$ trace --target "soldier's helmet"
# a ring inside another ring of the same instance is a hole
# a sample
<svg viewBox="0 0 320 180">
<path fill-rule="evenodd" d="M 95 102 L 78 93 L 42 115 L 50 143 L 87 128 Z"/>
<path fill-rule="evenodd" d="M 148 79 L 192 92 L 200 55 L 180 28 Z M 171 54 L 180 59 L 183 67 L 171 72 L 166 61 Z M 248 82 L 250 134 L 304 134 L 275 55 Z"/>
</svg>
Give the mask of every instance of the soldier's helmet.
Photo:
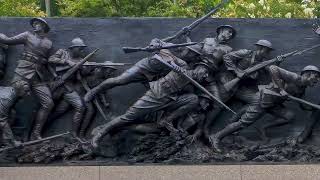
<svg viewBox="0 0 320 180">
<path fill-rule="evenodd" d="M 209 69 L 211 69 L 211 67 L 208 63 L 204 62 L 197 62 L 199 63 L 195 63 L 194 66 L 195 67 L 200 66 L 204 66 Z"/>
<path fill-rule="evenodd" d="M 260 46 L 266 47 L 270 49 L 271 50 L 273 50 L 272 43 L 270 41 L 266 40 L 258 40 L 255 44 L 255 45 Z"/>
<path fill-rule="evenodd" d="M 308 72 L 309 71 L 316 72 L 320 74 L 320 72 L 319 68 L 313 65 L 307 65 L 309 66 L 305 66 L 302 70 L 301 73 Z"/>
<path fill-rule="evenodd" d="M 50 31 L 50 28 L 46 20 L 42 18 L 33 18 L 30 20 L 30 24 L 33 28 L 34 26 L 34 22 L 38 21 L 39 22 L 43 23 L 45 26 L 44 32 L 47 33 Z"/>
<path fill-rule="evenodd" d="M 216 31 L 218 35 L 220 31 L 220 30 L 224 28 L 228 28 L 232 30 L 232 38 L 234 38 L 236 36 L 237 32 L 231 25 L 219 25 L 221 26 L 217 27 Z"/>
<path fill-rule="evenodd" d="M 84 41 L 80 38 L 78 37 L 76 38 L 74 38 L 71 42 L 71 46 L 68 48 L 79 47 L 87 47 L 87 45 L 85 45 Z"/>
</svg>

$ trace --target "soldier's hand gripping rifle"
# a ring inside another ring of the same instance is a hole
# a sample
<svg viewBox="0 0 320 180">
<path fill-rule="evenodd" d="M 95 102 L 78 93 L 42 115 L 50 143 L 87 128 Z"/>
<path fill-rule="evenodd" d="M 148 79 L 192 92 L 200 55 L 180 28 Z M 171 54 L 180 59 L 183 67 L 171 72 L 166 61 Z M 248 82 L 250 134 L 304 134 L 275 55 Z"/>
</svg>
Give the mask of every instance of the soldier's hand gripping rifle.
<svg viewBox="0 0 320 180">
<path fill-rule="evenodd" d="M 189 33 L 200 24 L 208 18 L 215 13 L 222 7 L 227 3 L 230 1 L 228 0 L 222 0 L 222 2 L 215 7 L 208 13 L 202 17 L 198 19 L 189 25 L 184 27 L 175 34 L 172 36 L 167 37 L 163 39 L 162 40 L 162 41 L 169 42 L 184 35 Z"/>
<path fill-rule="evenodd" d="M 141 47 L 124 47 L 122 48 L 125 53 L 132 53 L 142 51 L 151 52 L 158 51 L 162 49 L 169 49 L 181 47 L 189 46 L 197 44 L 197 42 L 191 42 L 187 43 L 177 44 L 168 45 L 164 45 L 162 46 L 160 42 L 159 45 L 153 46 L 154 45 L 150 45 L 148 46 L 143 48 Z"/>
<path fill-rule="evenodd" d="M 234 114 L 238 114 L 235 112 L 229 107 L 216 97 L 212 94 L 205 88 L 200 84 L 192 78 L 183 72 L 182 71 L 178 71 L 178 73 L 182 75 L 184 77 L 192 84 L 195 86 L 204 93 L 208 95 L 211 99 L 217 102 L 228 110 L 232 112 Z M 176 70 L 176 68 L 172 65 L 165 61 L 159 56 L 157 59 L 162 63 L 168 67 L 173 70 Z M 154 55 L 157 56 L 159 55 Z"/>
<path fill-rule="evenodd" d="M 60 77 L 59 78 L 56 82 L 54 82 L 52 87 L 51 88 L 52 91 L 54 91 L 59 87 L 63 85 L 67 79 L 71 77 L 80 67 L 81 69 L 81 66 L 93 56 L 99 49 L 95 49 L 94 51 L 87 55 L 87 56 L 77 63 L 72 67 L 65 73 Z"/>
<path fill-rule="evenodd" d="M 281 60 L 288 57 L 300 55 L 303 53 L 319 47 L 320 47 L 320 44 L 318 44 L 311 47 L 300 51 L 296 50 L 279 56 L 275 58 L 265 61 L 264 61 L 249 68 L 245 70 L 244 71 L 244 76 L 247 76 L 265 67 L 273 64 L 280 61 L 278 57 L 281 57 Z M 240 77 L 237 77 L 232 80 L 224 84 L 225 89 L 228 91 L 229 91 L 235 87 L 237 86 L 241 79 Z"/>
<path fill-rule="evenodd" d="M 44 138 L 37 140 L 30 141 L 23 143 L 22 143 L 18 146 L 7 147 L 5 148 L 0 149 L 0 153 L 6 151 L 19 148 L 23 148 L 24 147 L 33 145 L 38 144 L 43 142 L 48 141 L 59 138 L 60 137 L 62 137 L 70 134 L 70 132 L 66 132 L 66 133 L 59 134 Z"/>
</svg>

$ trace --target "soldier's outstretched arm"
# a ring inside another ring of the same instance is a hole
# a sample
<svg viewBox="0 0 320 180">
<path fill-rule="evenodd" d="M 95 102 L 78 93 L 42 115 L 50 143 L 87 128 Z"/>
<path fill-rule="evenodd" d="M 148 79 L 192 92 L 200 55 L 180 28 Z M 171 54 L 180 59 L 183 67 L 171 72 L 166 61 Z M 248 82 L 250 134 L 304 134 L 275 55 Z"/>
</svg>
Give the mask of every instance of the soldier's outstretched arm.
<svg viewBox="0 0 320 180">
<path fill-rule="evenodd" d="M 0 43 L 6 44 L 9 45 L 13 45 L 24 44 L 26 42 L 29 35 L 29 32 L 26 32 L 22 33 L 12 37 L 9 37 L 4 34 L 0 33 Z"/>
<path fill-rule="evenodd" d="M 270 73 L 272 81 L 275 85 L 282 89 L 284 89 L 285 82 L 293 82 L 297 81 L 298 77 L 299 77 L 298 74 L 288 71 L 275 65 L 272 65 L 268 68 L 267 69 Z"/>
<path fill-rule="evenodd" d="M 58 51 L 49 57 L 48 62 L 53 64 L 57 64 L 66 65 L 70 64 L 69 61 L 69 60 L 66 50 L 62 49 L 59 49 Z"/>
<path fill-rule="evenodd" d="M 223 60 L 225 65 L 226 65 L 227 69 L 233 71 L 237 72 L 238 71 L 237 62 L 248 55 L 251 51 L 244 49 L 240 49 L 242 50 L 234 51 L 230 52 L 223 56 Z"/>
</svg>

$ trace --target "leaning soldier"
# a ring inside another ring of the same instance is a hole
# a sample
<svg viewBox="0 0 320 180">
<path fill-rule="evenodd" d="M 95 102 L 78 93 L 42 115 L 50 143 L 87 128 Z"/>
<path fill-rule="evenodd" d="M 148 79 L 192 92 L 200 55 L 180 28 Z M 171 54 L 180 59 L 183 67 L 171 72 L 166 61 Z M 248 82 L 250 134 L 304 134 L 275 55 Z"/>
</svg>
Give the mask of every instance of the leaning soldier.
<svg viewBox="0 0 320 180">
<path fill-rule="evenodd" d="M 37 113 L 35 121 L 35 126 L 33 127 L 33 131 L 31 135 L 31 139 L 41 139 L 41 130 L 42 124 L 46 121 L 51 110 L 54 106 L 50 90 L 46 83 L 42 83 L 47 81 L 46 76 L 47 71 L 46 66 L 48 61 L 48 57 L 52 46 L 52 42 L 47 37 L 47 35 L 50 30 L 48 23 L 42 18 L 34 18 L 30 20 L 30 24 L 33 28 L 32 32 L 28 31 L 12 37 L 8 37 L 4 34 L 0 34 L 0 43 L 11 45 L 24 45 L 24 51 L 21 57 L 18 61 L 18 64 L 14 72 L 14 76 L 12 82 L 12 86 L 17 89 L 24 89 L 18 86 L 30 86 L 32 91 L 39 100 L 40 104 L 40 108 Z M 25 94 L 19 94 L 23 96 Z"/>
<path fill-rule="evenodd" d="M 88 102 L 92 100 L 94 96 L 102 91 L 105 91 L 113 88 L 119 86 L 127 85 L 127 84 L 140 82 L 141 83 L 147 83 L 155 80 L 159 78 L 164 76 L 170 72 L 170 68 L 160 62 L 157 58 L 162 58 L 169 63 L 173 62 L 175 64 L 179 66 L 183 65 L 185 62 L 171 53 L 172 52 L 166 49 L 162 49 L 154 55 L 150 57 L 145 58 L 139 61 L 120 75 L 116 77 L 110 78 L 107 79 L 87 93 L 84 98 L 85 101 Z M 153 39 L 150 44 L 150 47 L 154 46 L 155 47 L 159 47 L 171 44 L 172 43 L 166 43 L 158 39 Z"/>
<path fill-rule="evenodd" d="M 20 145 L 20 142 L 16 140 L 13 133 L 9 122 L 14 122 L 14 119 L 12 119 L 11 112 L 13 110 L 14 106 L 19 99 L 23 97 L 22 96 L 26 94 L 30 94 L 30 88 L 27 84 L 23 84 L 18 86 L 16 86 L 20 88 L 6 87 L 2 86 L 0 89 L 1 96 L 0 97 L 0 123 L 1 141 L 4 146 L 15 146 L 15 147 Z M 22 83 L 21 81 L 17 83 Z"/>
<path fill-rule="evenodd" d="M 282 105 L 287 99 L 288 95 L 291 95 L 297 97 L 302 97 L 304 94 L 307 87 L 309 86 L 313 87 L 319 80 L 320 76 L 320 71 L 317 67 L 313 66 L 306 66 L 302 71 L 300 75 L 286 70 L 274 65 L 272 65 L 268 68 L 273 82 L 268 85 L 259 86 L 260 91 L 259 96 L 259 103 L 250 104 L 244 113 L 239 117 L 238 121 L 232 123 L 228 125 L 223 129 L 219 131 L 214 135 L 213 140 L 213 146 L 217 151 L 221 152 L 220 142 L 224 137 L 242 129 L 250 125 L 261 117 L 266 113 L 269 113 L 278 118 L 274 122 L 265 125 L 264 129 L 284 124 L 290 122 L 294 117 L 294 113 L 286 107 Z"/>
<path fill-rule="evenodd" d="M 310 120 L 307 121 L 305 126 L 302 132 L 298 135 L 297 139 L 296 139 L 298 143 L 303 143 L 312 133 L 312 131 L 317 121 L 320 116 L 320 110 L 315 109 L 311 108 L 311 109 L 309 108 L 310 111 L 312 111 L 312 113 L 310 117 Z M 314 24 L 313 26 L 313 30 L 319 37 L 320 35 L 320 26 L 318 24 Z"/>
<path fill-rule="evenodd" d="M 84 116 L 86 108 L 83 100 L 80 95 L 81 91 L 80 79 L 81 81 L 81 72 L 79 71 L 71 77 L 61 86 L 57 89 L 54 93 L 55 98 L 61 97 L 62 99 L 55 109 L 55 116 L 62 114 L 67 110 L 70 105 L 74 110 L 72 121 L 72 132 L 73 136 L 78 137 L 81 125 L 81 122 Z M 87 46 L 86 46 L 81 38 L 76 38 L 71 41 L 71 45 L 66 49 L 60 49 L 54 54 L 49 58 L 49 62 L 52 66 L 55 65 L 55 71 L 51 73 L 53 73 L 57 76 L 61 75 L 66 72 L 69 68 L 73 66 L 78 62 L 86 56 L 84 51 Z"/>
<path fill-rule="evenodd" d="M 266 84 L 266 82 L 261 82 L 260 77 L 266 76 L 267 72 L 265 70 L 261 70 L 247 76 L 245 74 L 245 70 L 265 60 L 273 49 L 270 41 L 264 40 L 260 40 L 255 43 L 256 47 L 256 50 L 251 50 L 243 49 L 235 51 L 230 52 L 223 56 L 224 66 L 221 66 L 220 71 L 216 75 L 216 82 L 215 80 L 216 85 L 213 85 L 206 87 L 213 94 L 224 102 L 228 101 L 233 97 L 239 100 L 245 104 L 258 103 L 259 96 L 258 95 L 258 84 Z M 210 136 L 210 129 L 211 125 L 216 118 L 222 110 L 222 107 L 218 106 L 214 106 L 213 110 L 209 112 L 208 116 L 203 129 L 205 138 L 208 139 L 212 146 L 212 140 Z M 233 87 L 226 87 L 225 85 L 232 80 L 238 76 L 242 80 L 237 84 Z"/>
<path fill-rule="evenodd" d="M 186 115 L 192 110 L 197 108 L 198 104 L 198 97 L 193 92 L 193 87 L 186 78 L 179 73 L 183 71 L 179 66 L 175 66 L 175 70 L 170 72 L 165 76 L 156 81 L 150 83 L 150 90 L 145 93 L 145 95 L 140 98 L 128 109 L 126 113 L 101 126 L 100 131 L 93 135 L 92 143 L 93 147 L 97 147 L 100 140 L 104 136 L 114 129 L 134 124 L 138 124 L 140 123 L 139 119 L 141 119 L 148 114 L 158 111 L 163 110 L 166 112 L 170 112 L 170 114 L 168 115 L 158 123 L 162 126 L 166 127 L 176 138 L 180 133 L 174 126 L 173 128 L 172 122 Z M 185 73 L 200 83 L 206 79 L 208 75 L 208 66 L 205 64 L 199 64 L 192 70 L 185 70 Z M 182 68 L 186 68 L 187 67 L 186 63 Z"/>
</svg>

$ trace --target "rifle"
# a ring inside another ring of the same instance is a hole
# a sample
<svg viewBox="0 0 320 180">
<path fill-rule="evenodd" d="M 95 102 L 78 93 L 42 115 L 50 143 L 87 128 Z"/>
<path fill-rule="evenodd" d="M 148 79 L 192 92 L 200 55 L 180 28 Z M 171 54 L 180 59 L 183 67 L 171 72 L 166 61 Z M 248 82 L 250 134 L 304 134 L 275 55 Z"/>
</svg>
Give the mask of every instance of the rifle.
<svg viewBox="0 0 320 180">
<path fill-rule="evenodd" d="M 261 69 L 274 63 L 279 62 L 277 58 L 273 58 L 273 59 L 268 60 L 255 65 L 245 70 L 244 71 L 245 74 L 248 75 Z M 282 55 L 279 55 L 283 58 L 287 58 L 287 57 L 300 55 L 305 52 L 308 51 L 309 51 L 318 47 L 320 47 L 320 44 L 318 44 L 311 47 L 300 51 L 296 50 Z M 229 91 L 232 89 L 240 82 L 241 78 L 237 77 L 232 80 L 224 84 L 225 89 L 228 91 Z"/>
<path fill-rule="evenodd" d="M 57 80 L 58 82 L 59 83 L 54 83 L 54 86 L 52 87 L 52 91 L 54 91 L 59 87 L 64 84 L 66 80 L 70 77 L 80 68 L 81 68 L 81 66 L 93 56 L 99 49 L 95 49 L 94 51 L 89 54 L 75 65 L 72 67 Z"/>
<path fill-rule="evenodd" d="M 70 134 L 70 132 L 66 132 L 66 133 L 59 134 L 37 140 L 30 141 L 23 143 L 22 142 L 19 146 L 13 147 L 15 146 L 11 147 L 7 147 L 0 149 L 0 153 L 6 151 L 14 149 L 21 148 L 28 146 L 34 145 L 42 142 L 51 140 L 56 139 L 60 137 L 62 137 Z"/>
<path fill-rule="evenodd" d="M 320 110 L 320 105 L 315 104 L 300 98 L 295 97 L 291 95 L 286 96 L 289 98 L 287 99 L 293 100 L 293 101 L 307 105 L 313 108 L 315 108 L 319 110 Z M 272 96 L 273 95 L 277 96 L 282 97 L 282 95 L 278 93 L 274 92 L 272 92 Z"/>
<path fill-rule="evenodd" d="M 93 102 L 104 119 L 106 121 L 108 121 L 108 119 L 102 108 L 99 103 L 99 101 L 95 98 L 93 101 Z M 81 79 L 82 86 L 83 86 L 87 93 L 88 92 L 91 90 L 87 83 L 88 82 L 84 79 Z"/>
<path fill-rule="evenodd" d="M 141 47 L 124 47 L 122 48 L 125 53 L 132 53 L 142 51 L 148 52 L 152 52 L 157 51 L 163 49 L 169 49 L 181 47 L 193 45 L 197 44 L 197 42 L 188 42 L 190 43 L 175 44 L 164 46 L 148 46 L 143 48 Z"/>
<path fill-rule="evenodd" d="M 230 1 L 228 0 L 222 0 L 222 2 L 215 7 L 208 13 L 202 17 L 198 19 L 189 25 L 184 27 L 175 34 L 172 36 L 167 37 L 161 40 L 167 42 L 173 41 L 172 40 L 177 38 L 188 33 L 198 26 L 200 24 L 209 17 L 215 13 L 219 9 L 224 5 Z"/>
<path fill-rule="evenodd" d="M 208 95 L 211 99 L 217 102 L 228 110 L 232 112 L 234 114 L 238 114 L 235 112 L 225 104 L 212 94 L 200 84 L 196 81 L 186 74 L 182 72 L 179 72 L 179 74 L 180 74 L 184 77 L 191 83 L 198 88 L 204 93 Z M 156 59 L 160 60 L 159 61 L 171 69 L 174 69 L 174 67 L 170 64 L 167 62 L 161 59 L 163 58 L 160 57 Z M 157 54 L 154 56 L 158 56 Z"/>
<path fill-rule="evenodd" d="M 119 63 L 109 62 L 110 61 L 101 63 L 95 62 L 86 62 L 82 65 L 85 66 L 101 67 L 108 68 L 113 68 L 119 66 L 133 65 L 131 64 L 133 63 Z"/>
</svg>

